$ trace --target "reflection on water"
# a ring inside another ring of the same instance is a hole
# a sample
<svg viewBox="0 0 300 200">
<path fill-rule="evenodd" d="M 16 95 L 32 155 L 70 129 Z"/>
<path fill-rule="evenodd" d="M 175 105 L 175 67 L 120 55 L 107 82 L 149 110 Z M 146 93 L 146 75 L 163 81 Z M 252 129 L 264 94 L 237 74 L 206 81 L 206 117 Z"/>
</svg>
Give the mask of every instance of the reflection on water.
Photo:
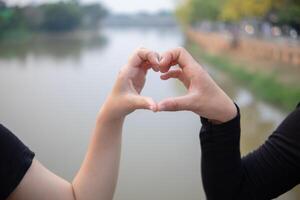
<svg viewBox="0 0 300 200">
<path fill-rule="evenodd" d="M 79 32 L 63 33 L 55 33 L 49 34 L 45 33 L 41 34 L 35 34 L 29 39 L 20 44 L 21 43 L 6 43 L 0 44 L 0 58 L 11 59 L 23 60 L 30 56 L 36 56 L 37 58 L 46 56 L 56 60 L 65 59 L 66 57 L 70 57 L 73 59 L 81 55 L 81 52 L 87 49 L 100 48 L 104 48 L 107 42 L 105 37 L 100 33 L 96 31 L 77 31 Z"/>
<path fill-rule="evenodd" d="M 107 28 L 97 33 L 77 33 L 73 35 L 55 36 L 43 35 L 35 36 L 31 43 L 0 47 L 0 91 L 1 95 L 0 114 L 1 122 L 13 130 L 32 149 L 36 152 L 37 158 L 49 168 L 67 179 L 71 179 L 80 165 L 87 147 L 90 133 L 93 127 L 95 116 L 101 104 L 110 90 L 119 68 L 125 64 L 129 55 L 135 48 L 143 46 L 160 52 L 183 44 L 184 40 L 180 31 L 176 29 Z M 120 177 L 115 199 L 126 200 L 154 199 L 191 200 L 205 199 L 201 185 L 200 166 L 200 152 L 198 134 L 200 127 L 200 119 L 190 112 L 166 113 L 155 114 L 145 111 L 138 111 L 128 116 L 124 129 L 124 136 Z M 262 143 L 283 118 L 286 114 L 267 104 L 258 100 L 246 89 L 238 85 L 224 74 L 207 67 L 210 72 L 222 87 L 240 105 L 242 114 L 242 139 L 241 143 L 243 155 L 252 150 Z M 150 72 L 147 78 L 147 82 L 143 94 L 152 97 L 158 101 L 166 97 L 180 95 L 185 91 L 179 90 L 177 82 L 172 81 L 162 82 L 157 74 Z M 295 192 L 291 192 L 280 199 L 297 199 Z"/>
</svg>

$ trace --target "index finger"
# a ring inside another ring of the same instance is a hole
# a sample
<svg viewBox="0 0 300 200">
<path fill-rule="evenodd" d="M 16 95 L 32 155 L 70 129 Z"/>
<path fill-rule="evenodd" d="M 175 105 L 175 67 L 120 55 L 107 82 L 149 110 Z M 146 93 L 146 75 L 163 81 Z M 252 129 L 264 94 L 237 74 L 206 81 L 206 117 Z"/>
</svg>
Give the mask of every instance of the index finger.
<svg viewBox="0 0 300 200">
<path fill-rule="evenodd" d="M 160 71 L 163 73 L 167 72 L 170 68 L 170 67 L 174 65 L 179 64 L 180 68 L 184 68 L 193 62 L 195 62 L 194 58 L 189 54 L 189 52 L 182 47 L 178 47 L 167 51 L 162 54 L 161 59 L 159 65 Z"/>
<path fill-rule="evenodd" d="M 147 62 L 149 62 L 154 71 L 159 71 L 159 54 L 156 52 L 143 48 L 138 48 L 133 55 L 129 60 L 129 62 L 130 66 L 137 67 L 139 67 L 142 63 Z"/>
</svg>

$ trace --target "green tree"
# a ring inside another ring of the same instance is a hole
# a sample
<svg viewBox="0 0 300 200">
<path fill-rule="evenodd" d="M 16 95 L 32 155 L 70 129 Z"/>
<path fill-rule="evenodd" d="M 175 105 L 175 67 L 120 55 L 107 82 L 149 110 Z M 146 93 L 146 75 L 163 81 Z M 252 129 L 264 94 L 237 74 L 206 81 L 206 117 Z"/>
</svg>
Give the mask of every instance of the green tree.
<svg viewBox="0 0 300 200">
<path fill-rule="evenodd" d="M 260 0 L 262 1 L 254 0 L 242 0 L 244 1 L 236 0 L 227 0 L 221 12 L 220 17 L 222 19 L 228 21 L 237 21 L 244 18 L 261 17 L 265 16 L 274 5 L 275 1 L 273 0 Z"/>
<path fill-rule="evenodd" d="M 98 3 L 96 3 L 92 4 L 86 5 L 82 7 L 83 19 L 83 26 L 93 27 L 97 27 L 97 26 L 101 19 L 105 17 L 108 13 L 108 12 L 102 5 Z"/>
<path fill-rule="evenodd" d="M 244 1 L 236 0 L 227 0 L 221 13 L 220 18 L 227 21 L 238 21 L 245 18 L 260 18 L 269 19 L 273 23 L 283 24 L 287 24 L 296 28 L 300 30 L 300 0 L 260 0 L 262 1 L 254 0 L 242 0 Z M 269 15 L 276 16 L 271 19 L 267 16 L 271 16 Z"/>
<path fill-rule="evenodd" d="M 182 0 L 178 5 L 176 10 L 176 14 L 183 24 L 192 24 L 198 21 L 205 20 L 205 19 L 212 20 L 221 20 L 229 22 L 237 22 L 245 18 L 268 19 L 273 23 L 282 24 L 286 24 L 296 28 L 300 31 L 300 0 Z M 271 18 L 268 16 L 272 16 Z"/>
<path fill-rule="evenodd" d="M 43 11 L 44 15 L 44 19 L 42 23 L 42 28 L 48 31 L 67 31 L 76 29 L 79 25 L 80 25 L 81 21 L 82 14 L 80 6 L 76 3 L 72 2 L 58 2 L 60 3 L 47 4 L 40 7 Z"/>
<path fill-rule="evenodd" d="M 298 0 L 286 0 L 285 3 L 280 6 L 278 6 L 275 12 L 277 16 L 277 22 L 280 24 L 288 24 L 300 31 L 300 1 Z"/>
<path fill-rule="evenodd" d="M 181 2 L 179 6 L 177 8 L 176 13 L 180 20 L 184 23 L 192 24 L 198 21 L 205 20 L 214 20 L 218 19 L 219 16 L 225 0 L 186 0 L 182 2 Z"/>
<path fill-rule="evenodd" d="M 0 38 L 1 38 L 8 32 L 12 30 L 20 30 L 26 28 L 24 21 L 22 10 L 22 9 L 18 7 L 14 7 L 10 8 L 6 6 L 3 2 L 0 2 Z"/>
</svg>

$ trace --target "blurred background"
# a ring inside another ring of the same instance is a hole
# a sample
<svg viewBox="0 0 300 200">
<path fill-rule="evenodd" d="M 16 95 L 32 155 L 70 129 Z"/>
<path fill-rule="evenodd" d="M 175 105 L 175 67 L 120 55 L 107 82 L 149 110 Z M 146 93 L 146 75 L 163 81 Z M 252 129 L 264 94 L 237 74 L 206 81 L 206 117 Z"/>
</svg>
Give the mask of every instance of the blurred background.
<svg viewBox="0 0 300 200">
<path fill-rule="evenodd" d="M 185 46 L 241 108 L 242 120 L 241 148 L 243 156 L 261 145 L 281 121 L 296 105 L 300 99 L 300 2 L 295 0 L 163 0 L 142 1 L 138 0 L 0 0 L 0 121 L 9 128 L 35 152 L 38 159 L 51 170 L 68 180 L 72 180 L 83 159 L 94 124 L 96 114 L 113 84 L 118 71 L 127 61 L 128 56 L 138 47 L 145 47 L 160 52 L 179 46 Z M 120 176 L 115 198 L 117 200 L 150 200 L 154 199 L 191 200 L 205 199 L 201 181 L 200 166 L 200 146 L 198 136 L 201 125 L 198 116 L 188 112 L 166 113 L 153 113 L 146 111 L 137 111 L 128 117 L 125 124 Z M 159 74 L 150 72 L 142 95 L 152 96 L 157 102 L 166 97 L 183 95 L 185 91 L 181 84 L 174 80 L 164 82 L 159 79 Z M 277 199 L 300 200 L 300 189 L 296 188 Z"/>
</svg>

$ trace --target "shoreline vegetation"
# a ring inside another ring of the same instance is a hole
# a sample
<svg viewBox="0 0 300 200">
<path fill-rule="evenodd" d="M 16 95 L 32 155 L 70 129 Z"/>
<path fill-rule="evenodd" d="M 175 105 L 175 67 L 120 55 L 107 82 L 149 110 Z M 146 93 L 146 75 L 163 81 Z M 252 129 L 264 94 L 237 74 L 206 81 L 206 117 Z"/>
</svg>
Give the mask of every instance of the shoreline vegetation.
<svg viewBox="0 0 300 200">
<path fill-rule="evenodd" d="M 175 14 L 188 40 L 186 47 L 197 58 L 202 60 L 213 67 L 223 71 L 250 89 L 260 98 L 267 101 L 281 109 L 287 111 L 295 108 L 300 99 L 300 88 L 299 79 L 297 75 L 299 72 L 298 68 L 287 69 L 287 67 L 282 66 L 279 70 L 275 70 L 275 66 L 265 67 L 253 70 L 253 68 L 256 63 L 264 67 L 263 61 L 256 58 L 252 58 L 246 62 L 241 61 L 240 52 L 233 52 L 230 57 L 229 52 L 212 54 L 205 46 L 201 45 L 187 34 L 187 30 L 191 28 L 213 35 L 212 33 L 227 34 L 230 41 L 229 49 L 233 50 L 240 46 L 242 37 L 255 37 L 259 39 L 266 38 L 272 43 L 279 39 L 286 38 L 290 41 L 298 41 L 300 30 L 300 0 L 294 0 L 284 1 L 278 0 L 260 1 L 259 3 L 255 0 L 245 0 L 241 1 L 237 0 L 187 0 L 177 4 Z M 218 39 L 213 42 L 207 42 L 209 47 L 215 45 L 222 45 Z M 281 65 L 281 63 L 275 61 L 271 64 Z M 288 50 L 284 54 L 290 56 Z"/>
<path fill-rule="evenodd" d="M 109 13 L 101 4 L 97 3 L 87 4 L 83 5 L 74 0 L 62 1 L 54 3 L 45 3 L 36 5 L 16 6 L 9 6 L 2 0 L 0 0 L 0 42 L 23 42 L 31 38 L 36 33 L 52 33 L 50 34 L 68 32 L 80 29 L 97 29 L 101 20 Z"/>
<path fill-rule="evenodd" d="M 14 39 L 14 36 L 12 36 L 8 39 L 0 41 L 0 58 L 12 59 L 21 58 L 25 58 L 27 54 L 33 53 L 37 55 L 42 55 L 53 56 L 58 59 L 68 56 L 78 56 L 82 50 L 86 49 L 90 49 L 103 47 L 108 43 L 106 36 L 102 34 L 98 31 L 86 30 L 77 30 L 70 32 L 60 32 L 55 34 L 47 32 L 35 32 L 27 34 L 26 32 L 24 38 Z"/>
<path fill-rule="evenodd" d="M 197 44 L 190 40 L 187 41 L 186 47 L 193 55 L 197 59 L 203 60 L 206 63 L 219 70 L 221 70 L 229 75 L 248 88 L 261 99 L 267 101 L 285 111 L 288 111 L 294 109 L 300 99 L 300 86 L 296 85 L 286 84 L 278 81 L 278 75 L 274 73 L 265 73 L 257 71 L 253 72 L 250 72 L 247 67 L 243 67 L 241 63 L 237 64 L 229 57 L 225 55 L 213 54 L 207 52 L 202 49 Z"/>
</svg>

